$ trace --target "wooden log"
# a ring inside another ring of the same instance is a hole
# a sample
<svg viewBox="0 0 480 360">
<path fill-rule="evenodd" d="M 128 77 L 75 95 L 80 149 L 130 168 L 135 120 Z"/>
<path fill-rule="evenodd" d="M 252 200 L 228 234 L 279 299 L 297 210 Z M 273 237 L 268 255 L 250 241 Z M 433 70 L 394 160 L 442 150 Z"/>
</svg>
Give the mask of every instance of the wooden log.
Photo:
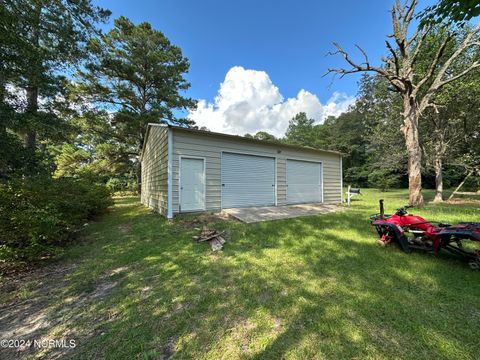
<svg viewBox="0 0 480 360">
<path fill-rule="evenodd" d="M 470 171 L 466 176 L 464 179 L 453 192 L 450 196 L 447 201 L 451 200 L 454 196 L 460 189 L 464 184 L 468 178 L 472 175 L 473 171 Z"/>
<path fill-rule="evenodd" d="M 224 231 L 223 231 L 219 233 L 215 232 L 215 234 L 206 237 L 202 237 L 196 241 L 201 242 L 202 242 L 210 240 L 219 236 L 223 234 L 224 233 L 226 232 Z"/>
<path fill-rule="evenodd" d="M 216 230 L 210 230 L 204 229 L 201 233 L 200 237 L 207 237 L 215 234 L 216 232 Z"/>
</svg>

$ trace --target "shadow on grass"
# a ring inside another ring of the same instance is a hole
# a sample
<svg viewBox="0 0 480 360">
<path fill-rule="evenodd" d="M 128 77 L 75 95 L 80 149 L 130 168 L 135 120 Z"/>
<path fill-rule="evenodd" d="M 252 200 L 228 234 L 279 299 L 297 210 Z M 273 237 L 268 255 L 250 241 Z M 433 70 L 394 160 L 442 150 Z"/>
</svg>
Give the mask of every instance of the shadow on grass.
<svg viewBox="0 0 480 360">
<path fill-rule="evenodd" d="M 475 357 L 476 336 L 474 330 L 478 323 L 480 311 L 476 302 L 480 294 L 478 276 L 454 261 L 443 261 L 421 254 L 407 255 L 394 248 L 379 248 L 374 245 L 375 235 L 364 215 L 372 208 L 366 203 L 341 213 L 245 225 L 240 223 L 217 221 L 216 228 L 231 228 L 232 234 L 223 252 L 212 253 L 207 244 L 195 244 L 190 237 L 196 233 L 180 221 L 171 223 L 139 206 L 131 199 L 118 199 L 116 210 L 88 229 L 88 242 L 70 250 L 69 259 L 80 262 L 55 294 L 48 312 L 50 318 L 60 315 L 61 323 L 49 329 L 51 335 L 66 328 L 79 339 L 79 345 L 70 355 L 79 358 L 99 357 L 116 359 L 147 358 L 252 358 L 256 359 L 299 358 L 364 358 L 430 358 Z M 392 196 L 392 205 L 401 201 Z"/>
<path fill-rule="evenodd" d="M 458 352 L 471 356 L 473 350 L 462 347 L 474 322 L 466 317 L 437 316 L 438 301 L 443 301 L 443 309 L 460 305 L 469 310 L 473 297 L 459 300 L 455 294 L 473 278 L 458 281 L 457 277 L 466 274 L 459 264 L 443 264 L 434 259 L 418 254 L 408 256 L 395 249 L 378 249 L 372 240 L 373 231 L 358 212 L 366 209 L 357 209 L 348 213 L 250 225 L 236 224 L 231 240 L 222 254 L 211 254 L 207 246 L 192 243 L 190 235 L 151 215 L 142 218 L 131 231 L 136 235 L 127 242 L 107 246 L 108 255 L 104 260 L 109 269 L 117 263 L 130 267 L 122 277 L 115 301 L 106 303 L 95 309 L 101 313 L 113 307 L 122 309 L 117 320 L 105 324 L 108 335 L 90 349 L 109 349 L 121 357 L 128 357 L 132 349 L 124 351 L 117 347 L 115 338 L 142 338 L 142 344 L 133 352 L 144 351 L 153 357 L 175 352 L 177 357 L 222 357 L 280 358 L 289 356 L 299 358 L 318 356 L 333 357 L 377 356 L 386 358 L 403 354 L 407 357 L 449 357 Z M 449 333 L 450 328 L 463 326 L 465 330 L 453 335 Z M 426 337 L 438 339 L 429 343 L 417 340 Z M 453 274 L 445 276 L 445 265 Z M 151 221 L 157 224 L 151 229 Z"/>
</svg>

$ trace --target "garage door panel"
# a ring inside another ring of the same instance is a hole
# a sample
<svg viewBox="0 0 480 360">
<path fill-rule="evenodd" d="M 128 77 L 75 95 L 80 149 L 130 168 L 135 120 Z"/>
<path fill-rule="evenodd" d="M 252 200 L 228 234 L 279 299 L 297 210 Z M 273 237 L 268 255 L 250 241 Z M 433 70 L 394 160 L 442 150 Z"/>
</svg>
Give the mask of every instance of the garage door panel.
<svg viewBox="0 0 480 360">
<path fill-rule="evenodd" d="M 321 163 L 315 162 L 296 160 L 287 160 L 287 203 L 290 204 L 303 203 L 318 202 L 322 202 L 322 168 Z"/>
<path fill-rule="evenodd" d="M 222 158 L 222 167 L 221 171 L 222 179 L 222 208 L 258 206 L 269 206 L 274 205 L 275 199 L 275 158 L 259 156 L 228 153 L 223 153 Z"/>
</svg>

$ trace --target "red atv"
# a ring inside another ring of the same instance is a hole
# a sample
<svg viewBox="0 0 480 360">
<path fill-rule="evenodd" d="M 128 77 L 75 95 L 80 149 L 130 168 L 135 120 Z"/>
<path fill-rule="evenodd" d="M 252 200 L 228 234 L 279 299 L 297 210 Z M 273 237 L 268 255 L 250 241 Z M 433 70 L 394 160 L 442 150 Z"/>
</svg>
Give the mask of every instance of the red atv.
<svg viewBox="0 0 480 360">
<path fill-rule="evenodd" d="M 394 215 L 390 215 L 384 214 L 384 207 L 383 200 L 380 200 L 380 213 L 371 215 L 371 225 L 375 227 L 380 238 L 377 242 L 383 246 L 392 243 L 398 243 L 403 251 L 408 253 L 414 250 L 421 250 L 433 253 L 437 253 L 442 249 L 463 257 L 468 260 L 471 268 L 475 270 L 480 270 L 480 250 L 476 249 L 468 249 L 465 247 L 464 240 L 470 240 L 476 242 L 480 245 L 480 222 L 462 222 L 456 225 L 451 225 L 443 223 L 437 223 L 437 226 L 421 217 L 407 214 L 407 209 L 413 207 L 408 205 L 398 209 Z"/>
</svg>

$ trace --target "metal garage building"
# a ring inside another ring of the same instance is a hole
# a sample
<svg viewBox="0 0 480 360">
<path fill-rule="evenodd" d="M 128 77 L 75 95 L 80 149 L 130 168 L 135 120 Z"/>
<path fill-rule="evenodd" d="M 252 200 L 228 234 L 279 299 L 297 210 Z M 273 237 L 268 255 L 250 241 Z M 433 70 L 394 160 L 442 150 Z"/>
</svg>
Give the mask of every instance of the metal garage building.
<svg viewBox="0 0 480 360">
<path fill-rule="evenodd" d="M 142 171 L 141 200 L 143 204 L 156 210 L 169 218 L 178 213 L 200 211 L 219 211 L 227 208 L 261 206 L 276 206 L 301 203 L 342 203 L 342 158 L 340 153 L 282 144 L 237 136 L 159 124 L 150 124 L 147 130 L 144 146 L 141 156 Z"/>
</svg>

